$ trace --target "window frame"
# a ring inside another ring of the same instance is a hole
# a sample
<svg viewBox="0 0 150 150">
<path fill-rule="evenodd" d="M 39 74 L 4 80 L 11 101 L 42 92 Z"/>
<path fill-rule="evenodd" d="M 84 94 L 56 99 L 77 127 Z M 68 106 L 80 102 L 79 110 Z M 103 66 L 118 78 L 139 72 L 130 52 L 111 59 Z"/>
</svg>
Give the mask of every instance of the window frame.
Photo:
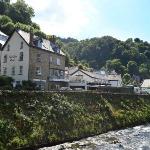
<svg viewBox="0 0 150 150">
<path fill-rule="evenodd" d="M 36 67 L 35 70 L 35 72 L 37 76 L 41 76 L 42 74 L 42 68 L 40 67 Z"/>
<path fill-rule="evenodd" d="M 7 54 L 5 54 L 3 59 L 3 63 L 7 63 L 7 58 L 8 60 Z"/>
<path fill-rule="evenodd" d="M 14 65 L 11 69 L 11 75 L 14 76 L 15 76 L 16 72 L 15 70 L 15 66 Z"/>
<path fill-rule="evenodd" d="M 19 54 L 19 61 L 23 61 L 24 59 L 24 54 L 25 53 L 21 52 Z M 22 55 L 21 56 L 21 54 L 22 54 Z"/>
<path fill-rule="evenodd" d="M 23 49 L 24 42 L 22 41 L 21 40 L 20 49 Z"/>
<path fill-rule="evenodd" d="M 60 58 L 57 58 L 56 61 L 56 65 L 60 66 L 61 64 Z"/>
<path fill-rule="evenodd" d="M 23 66 L 19 66 L 19 75 L 23 75 Z"/>
<path fill-rule="evenodd" d="M 36 59 L 37 62 L 41 62 L 41 55 L 42 54 L 38 53 Z"/>
</svg>

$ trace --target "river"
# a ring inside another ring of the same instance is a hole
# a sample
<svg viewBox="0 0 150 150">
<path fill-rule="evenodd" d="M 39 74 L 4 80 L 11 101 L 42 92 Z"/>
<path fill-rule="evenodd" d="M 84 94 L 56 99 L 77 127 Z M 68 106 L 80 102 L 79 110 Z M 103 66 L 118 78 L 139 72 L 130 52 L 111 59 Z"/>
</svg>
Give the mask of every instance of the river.
<svg viewBox="0 0 150 150">
<path fill-rule="evenodd" d="M 131 128 L 129 128 L 124 130 L 112 131 L 104 134 L 98 135 L 100 136 L 91 137 L 74 142 L 70 143 L 66 143 L 59 145 L 51 147 L 46 148 L 42 148 L 39 150 L 150 150 L 150 125 L 141 125 L 143 126 L 139 126 Z"/>
</svg>

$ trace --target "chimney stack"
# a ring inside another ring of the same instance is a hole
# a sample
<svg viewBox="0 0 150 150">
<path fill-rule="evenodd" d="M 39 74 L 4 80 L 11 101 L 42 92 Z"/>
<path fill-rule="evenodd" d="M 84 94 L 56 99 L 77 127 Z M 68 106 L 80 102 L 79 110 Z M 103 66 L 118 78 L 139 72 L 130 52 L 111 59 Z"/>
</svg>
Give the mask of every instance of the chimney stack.
<svg viewBox="0 0 150 150">
<path fill-rule="evenodd" d="M 29 43 L 32 47 L 33 45 L 33 39 L 34 35 L 31 31 L 30 33 L 30 41 Z"/>
</svg>

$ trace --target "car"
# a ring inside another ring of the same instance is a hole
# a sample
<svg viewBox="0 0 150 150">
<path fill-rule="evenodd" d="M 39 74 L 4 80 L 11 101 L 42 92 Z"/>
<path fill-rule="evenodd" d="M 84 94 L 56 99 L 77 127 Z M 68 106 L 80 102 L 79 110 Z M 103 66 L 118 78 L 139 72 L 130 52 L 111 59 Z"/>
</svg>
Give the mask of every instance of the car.
<svg viewBox="0 0 150 150">
<path fill-rule="evenodd" d="M 69 87 L 62 87 L 61 86 L 60 91 L 71 91 L 73 90 Z"/>
</svg>

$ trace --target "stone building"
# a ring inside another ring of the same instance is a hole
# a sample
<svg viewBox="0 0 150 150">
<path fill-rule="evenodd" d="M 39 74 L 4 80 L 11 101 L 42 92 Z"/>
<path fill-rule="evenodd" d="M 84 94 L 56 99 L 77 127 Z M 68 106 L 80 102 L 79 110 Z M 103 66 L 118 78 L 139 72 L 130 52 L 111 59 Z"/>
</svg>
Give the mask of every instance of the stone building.
<svg viewBox="0 0 150 150">
<path fill-rule="evenodd" d="M 65 77 L 65 56 L 64 54 L 55 43 L 53 43 L 50 41 L 26 32 L 20 30 L 18 31 L 14 31 L 10 37 L 8 39 L 2 49 L 1 70 L 1 75 L 11 76 L 14 80 L 14 87 L 18 84 L 22 84 L 22 81 L 26 81 L 30 80 L 36 83 L 37 87 L 43 90 L 47 90 L 58 89 L 62 86 L 66 86 L 68 82 L 68 81 Z"/>
</svg>

